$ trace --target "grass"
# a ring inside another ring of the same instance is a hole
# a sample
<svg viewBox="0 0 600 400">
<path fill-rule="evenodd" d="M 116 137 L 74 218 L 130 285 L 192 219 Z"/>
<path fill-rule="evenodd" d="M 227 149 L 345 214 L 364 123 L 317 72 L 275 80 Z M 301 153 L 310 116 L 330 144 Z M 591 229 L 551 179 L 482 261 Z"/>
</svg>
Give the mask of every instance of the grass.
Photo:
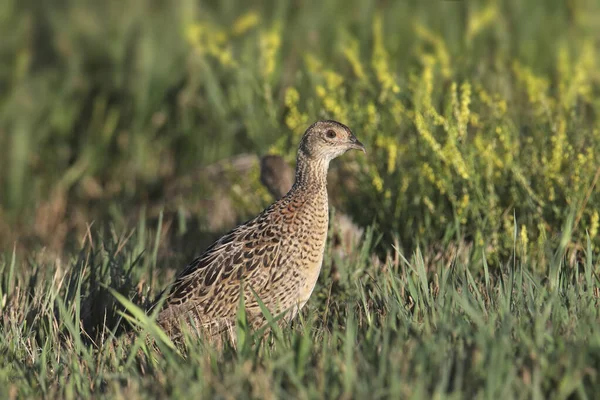
<svg viewBox="0 0 600 400">
<path fill-rule="evenodd" d="M 171 397 L 492 398 L 593 398 L 599 387 L 598 260 L 600 254 L 599 76 L 600 9 L 594 1 L 369 2 L 363 1 L 316 3 L 214 1 L 165 3 L 143 0 L 123 6 L 122 2 L 62 1 L 34 7 L 12 0 L 0 5 L 0 93 L 0 256 L 0 397 Z M 173 349 L 148 318 L 138 313 L 136 319 L 156 340 L 158 348 L 148 348 L 138 339 L 132 352 L 119 334 L 124 318 L 157 294 L 181 267 L 220 233 L 264 207 L 271 200 L 259 183 L 256 163 L 238 171 L 233 155 L 279 153 L 292 163 L 299 136 L 314 119 L 334 118 L 348 124 L 370 151 L 367 157 L 346 156 L 335 162 L 330 182 L 334 205 L 369 230 L 358 247 L 342 255 L 329 244 L 317 289 L 298 319 L 266 340 L 246 328 L 242 311 L 237 329 L 238 345 L 220 351 L 189 337 L 184 350 Z"/>
<path fill-rule="evenodd" d="M 137 316 L 159 343 L 160 353 L 150 349 L 136 357 L 118 337 L 115 344 L 106 326 L 117 316 L 118 302 L 98 280 L 128 294 L 134 292 L 134 274 L 144 274 L 153 259 L 134 253 L 135 234 L 124 243 L 101 242 L 85 249 L 70 262 L 63 276 L 42 264 L 13 277 L 14 263 L 2 263 L 2 368 L 0 375 L 3 396 L 86 397 L 92 396 L 255 397 L 358 397 L 447 398 L 482 397 L 543 398 L 592 397 L 599 385 L 596 367 L 600 356 L 598 313 L 599 281 L 596 262 L 587 255 L 576 268 L 567 266 L 559 243 L 545 275 L 534 274 L 530 264 L 517 257 L 506 262 L 496 271 L 490 271 L 485 255 L 462 249 L 454 260 L 426 265 L 419 250 L 410 258 L 395 252 L 383 263 L 370 256 L 373 235 L 369 232 L 362 247 L 346 259 L 335 280 L 329 272 L 336 256 L 328 249 L 323 274 L 309 305 L 294 324 L 263 342 L 240 324 L 238 347 L 217 352 L 201 341 L 189 339 L 184 353 L 177 351 L 141 316 Z M 472 273 L 474 263 L 480 266 L 482 274 Z"/>
</svg>

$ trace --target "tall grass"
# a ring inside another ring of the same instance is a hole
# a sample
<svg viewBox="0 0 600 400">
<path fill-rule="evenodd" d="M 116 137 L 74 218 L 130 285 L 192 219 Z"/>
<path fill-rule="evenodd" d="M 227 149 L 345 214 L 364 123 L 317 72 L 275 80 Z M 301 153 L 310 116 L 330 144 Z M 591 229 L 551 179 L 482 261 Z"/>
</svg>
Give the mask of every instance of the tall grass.
<svg viewBox="0 0 600 400">
<path fill-rule="evenodd" d="M 485 253 L 459 254 L 449 266 L 443 259 L 426 265 L 418 249 L 411 257 L 396 251 L 383 263 L 369 256 L 373 236 L 370 230 L 361 247 L 347 257 L 335 278 L 329 273 L 337 253 L 327 249 L 324 272 L 309 305 L 292 325 L 266 339 L 249 331 L 243 324 L 238 327 L 238 345 L 217 351 L 201 340 L 187 338 L 185 351 L 174 350 L 167 339 L 141 314 L 137 318 L 159 344 L 136 353 L 143 336 L 132 351 L 122 336 L 114 339 L 110 329 L 127 310 L 117 304 L 114 295 L 131 310 L 135 307 L 125 298 L 137 296 L 136 282 L 129 277 L 150 267 L 153 256 L 135 254 L 135 234 L 127 241 L 118 243 L 96 237 L 93 249 L 90 242 L 62 270 L 54 271 L 46 265 L 28 265 L 23 261 L 2 260 L 2 315 L 0 387 L 4 396 L 89 397 L 93 396 L 254 397 L 346 397 L 443 398 L 486 397 L 543 398 L 592 397 L 598 387 L 597 365 L 600 349 L 598 325 L 598 297 L 600 290 L 596 260 L 586 255 L 577 268 L 570 267 L 559 251 L 549 266 L 554 273 L 537 274 L 529 261 L 518 257 L 506 259 L 496 274 L 488 268 Z M 460 259 L 482 262 L 481 274 Z M 110 293 L 98 279 L 120 291 Z M 589 241 L 586 254 L 592 254 Z"/>
</svg>

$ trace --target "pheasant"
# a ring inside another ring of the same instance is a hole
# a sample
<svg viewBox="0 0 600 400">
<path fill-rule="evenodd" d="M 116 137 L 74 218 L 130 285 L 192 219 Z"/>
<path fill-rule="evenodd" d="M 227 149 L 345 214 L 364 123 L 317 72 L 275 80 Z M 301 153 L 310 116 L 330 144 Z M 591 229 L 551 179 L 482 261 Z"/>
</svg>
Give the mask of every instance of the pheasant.
<svg viewBox="0 0 600 400">
<path fill-rule="evenodd" d="M 200 332 L 209 338 L 215 338 L 225 332 L 232 333 L 242 292 L 247 318 L 250 326 L 257 329 L 266 324 L 259 300 L 268 308 L 272 315 L 284 315 L 283 321 L 290 321 L 307 302 L 316 284 L 321 268 L 328 230 L 328 211 L 327 174 L 330 161 L 351 149 L 366 151 L 364 145 L 359 142 L 348 127 L 336 121 L 317 121 L 307 129 L 301 140 L 297 154 L 297 165 L 294 184 L 287 194 L 269 206 L 256 217 L 237 227 L 216 241 L 188 265 L 163 292 L 153 307 L 161 306 L 156 322 L 173 338 L 180 337 L 184 323 L 191 332 Z"/>
</svg>

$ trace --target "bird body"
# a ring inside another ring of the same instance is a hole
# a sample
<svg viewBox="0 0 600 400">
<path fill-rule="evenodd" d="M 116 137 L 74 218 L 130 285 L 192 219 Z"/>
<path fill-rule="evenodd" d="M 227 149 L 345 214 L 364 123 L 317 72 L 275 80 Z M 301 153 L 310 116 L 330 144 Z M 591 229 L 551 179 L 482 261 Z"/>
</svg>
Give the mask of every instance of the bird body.
<svg viewBox="0 0 600 400">
<path fill-rule="evenodd" d="M 176 278 L 173 284 L 164 291 L 158 304 L 163 304 L 156 320 L 171 337 L 180 336 L 182 324 L 213 337 L 234 327 L 242 292 L 249 323 L 255 330 L 266 323 L 257 296 L 274 316 L 285 313 L 284 322 L 292 319 L 308 300 L 318 279 L 326 243 L 329 219 L 327 187 L 327 172 L 330 161 L 350 149 L 365 149 L 347 127 L 335 121 L 320 121 L 308 128 L 301 141 L 298 152 L 295 182 L 289 192 L 254 218 L 236 228 L 219 239 L 184 269 Z"/>
</svg>

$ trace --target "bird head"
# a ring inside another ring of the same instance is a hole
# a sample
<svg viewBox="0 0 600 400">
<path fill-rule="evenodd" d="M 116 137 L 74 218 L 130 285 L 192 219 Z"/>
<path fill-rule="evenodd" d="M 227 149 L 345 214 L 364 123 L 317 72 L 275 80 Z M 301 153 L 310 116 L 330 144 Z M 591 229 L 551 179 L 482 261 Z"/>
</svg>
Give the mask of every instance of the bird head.
<svg viewBox="0 0 600 400">
<path fill-rule="evenodd" d="M 366 153 L 365 147 L 354 135 L 348 127 L 338 122 L 330 120 L 316 122 L 308 128 L 304 134 L 300 144 L 300 151 L 306 156 L 311 159 L 319 159 L 328 162 L 337 157 L 352 149 L 361 150 Z"/>
</svg>

